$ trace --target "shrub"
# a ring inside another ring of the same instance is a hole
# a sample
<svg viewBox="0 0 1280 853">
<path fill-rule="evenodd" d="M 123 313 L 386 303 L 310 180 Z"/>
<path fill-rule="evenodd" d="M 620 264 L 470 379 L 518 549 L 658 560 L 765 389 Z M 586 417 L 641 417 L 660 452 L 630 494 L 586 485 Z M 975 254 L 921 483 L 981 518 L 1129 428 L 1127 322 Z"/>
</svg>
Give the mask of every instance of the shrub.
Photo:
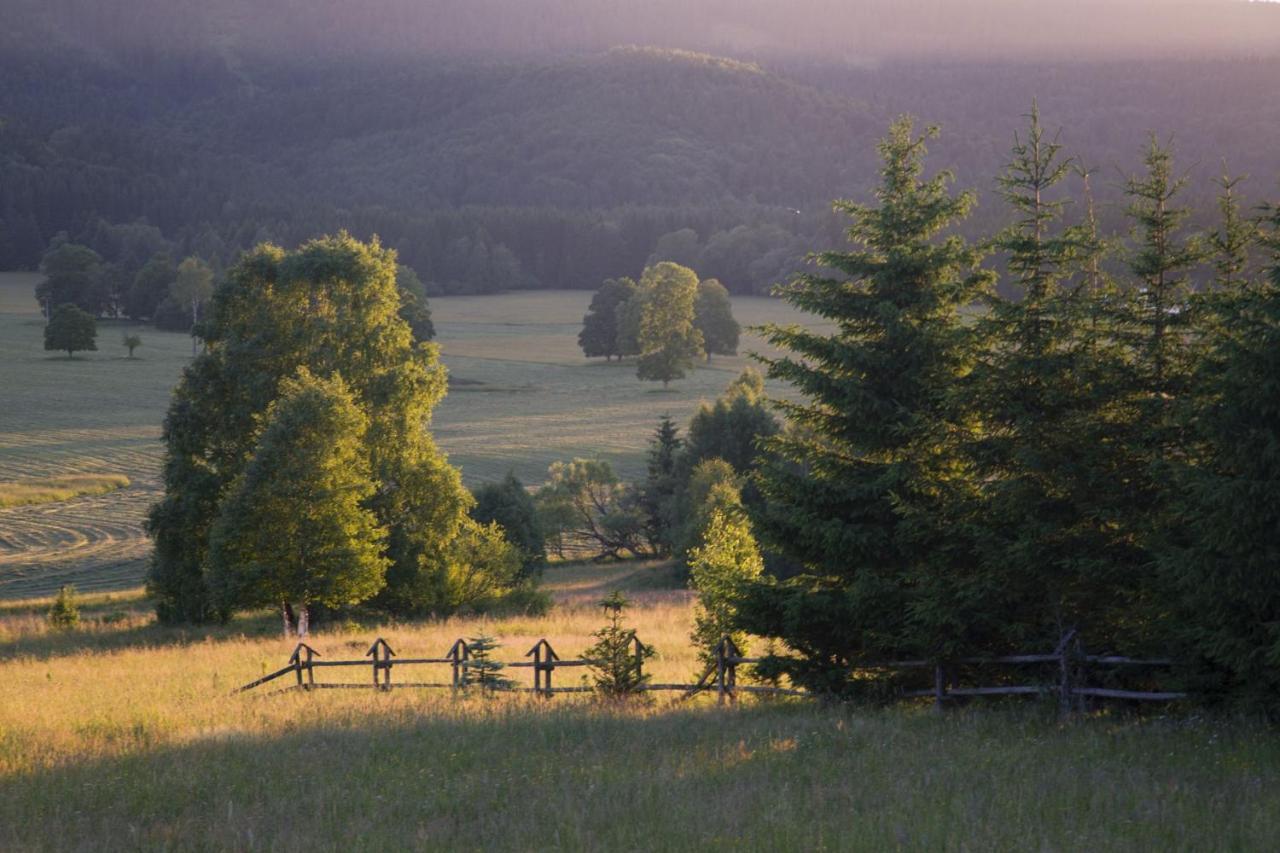
<svg viewBox="0 0 1280 853">
<path fill-rule="evenodd" d="M 470 654 L 468 665 L 463 671 L 462 683 L 464 687 L 477 687 L 484 691 L 500 689 L 508 689 L 514 684 L 511 680 L 500 674 L 505 665 L 491 657 L 493 651 L 501 647 L 492 637 L 483 635 L 467 639 L 467 646 Z"/>
<path fill-rule="evenodd" d="M 608 615 L 609 623 L 591 635 L 597 640 L 584 654 L 592 674 L 595 688 L 601 695 L 616 699 L 632 696 L 642 691 L 650 677 L 642 673 L 642 661 L 654 655 L 654 649 L 638 641 L 635 630 L 622 627 L 623 612 L 630 602 L 619 592 L 614 590 L 599 603 Z"/>
<path fill-rule="evenodd" d="M 51 626 L 60 630 L 71 630 L 77 627 L 80 621 L 80 613 L 78 599 L 74 585 L 63 585 L 60 589 L 58 594 L 48 612 L 48 621 Z"/>
</svg>

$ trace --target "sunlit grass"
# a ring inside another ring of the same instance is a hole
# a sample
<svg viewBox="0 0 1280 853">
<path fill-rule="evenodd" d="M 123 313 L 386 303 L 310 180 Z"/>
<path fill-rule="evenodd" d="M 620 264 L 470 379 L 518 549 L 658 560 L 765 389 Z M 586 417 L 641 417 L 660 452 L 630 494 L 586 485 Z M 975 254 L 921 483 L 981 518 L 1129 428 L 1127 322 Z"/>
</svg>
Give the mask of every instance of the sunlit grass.
<svg viewBox="0 0 1280 853">
<path fill-rule="evenodd" d="M 232 692 L 235 686 L 282 666 L 292 646 L 268 612 L 202 631 L 155 626 L 144 598 L 135 592 L 83 598 L 84 629 L 60 633 L 44 624 L 45 601 L 0 607 L 0 849 L 462 849 L 466 850 L 903 849 L 1268 849 L 1280 834 L 1280 742 L 1268 729 L 1236 721 L 1130 718 L 1114 712 L 1060 724 L 1052 707 L 1020 701 L 936 715 L 925 704 L 858 710 L 793 699 L 720 708 L 708 696 L 681 703 L 673 694 L 615 706 L 584 696 L 460 695 L 444 690 Z M 310 642 L 328 659 L 362 658 L 373 636 L 384 635 L 401 657 L 441 655 L 455 638 L 487 633 L 504 643 L 496 657 L 512 662 L 544 636 L 565 659 L 580 655 L 603 620 L 596 603 L 602 591 L 622 587 L 634 601 L 630 622 L 659 653 L 649 667 L 659 681 L 688 680 L 698 668 L 688 641 L 692 601 L 663 564 L 637 563 L 551 567 L 546 581 L 559 603 L 546 617 L 464 617 L 414 624 L 322 625 Z M 321 670 L 320 680 L 372 681 L 370 670 Z M 522 685 L 532 678 L 523 668 L 508 672 Z M 563 671 L 556 683 L 570 684 L 581 674 Z M 393 672 L 397 682 L 416 676 L 406 667 Z M 446 667 L 430 680 L 449 680 Z"/>
<path fill-rule="evenodd" d="M 0 482 L 0 508 L 42 504 L 68 500 L 76 497 L 105 494 L 116 489 L 126 487 L 130 484 L 128 477 L 121 474 L 103 474 L 97 475 L 83 474 Z"/>
</svg>

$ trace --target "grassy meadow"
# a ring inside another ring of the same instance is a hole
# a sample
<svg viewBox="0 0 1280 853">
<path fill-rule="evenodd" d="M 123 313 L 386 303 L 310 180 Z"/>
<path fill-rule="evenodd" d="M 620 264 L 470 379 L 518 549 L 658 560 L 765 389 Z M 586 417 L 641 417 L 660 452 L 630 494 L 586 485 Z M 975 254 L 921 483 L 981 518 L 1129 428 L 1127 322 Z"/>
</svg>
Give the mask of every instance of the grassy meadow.
<svg viewBox="0 0 1280 853">
<path fill-rule="evenodd" d="M 188 337 L 145 329 L 136 360 L 125 360 L 121 324 L 100 324 L 99 351 L 70 359 L 40 350 L 41 321 L 29 296 L 34 276 L 0 276 L 0 360 L 6 405 L 0 408 L 0 481 L 128 477 L 128 484 L 106 494 L 0 509 L 0 850 L 154 849 L 159 850 L 502 850 L 1267 849 L 1280 835 L 1280 744 L 1267 729 L 1239 722 L 1107 712 L 1061 724 L 1053 707 L 1020 701 L 935 714 L 925 703 L 880 710 L 829 707 L 802 700 L 754 700 L 720 709 L 709 696 L 609 705 L 582 695 L 453 695 L 447 690 L 278 692 L 276 684 L 235 696 L 233 688 L 283 666 L 291 649 L 270 612 L 244 615 L 224 627 L 159 627 L 139 587 L 147 545 L 140 522 L 158 490 L 159 428 L 170 389 L 191 356 Z M 454 389 L 436 414 L 435 434 L 471 484 L 513 470 L 533 484 L 556 459 L 597 454 L 636 476 L 654 420 L 665 411 L 682 421 L 743 367 L 744 358 L 720 359 L 668 391 L 636 381 L 630 364 L 585 363 L 576 349 L 576 332 L 590 294 L 565 292 L 436 299 L 431 302 Z M 615 588 L 633 598 L 630 622 L 659 653 L 646 667 L 657 682 L 689 682 L 700 669 L 688 641 L 694 606 L 679 574 L 663 562 L 551 566 L 544 580 L 556 603 L 546 616 L 461 617 L 409 624 L 350 621 L 320 626 L 310 641 L 326 660 L 362 657 L 374 636 L 384 636 L 402 657 L 441 656 L 456 638 L 488 634 L 502 642 L 497 659 L 513 662 L 542 637 L 565 659 L 581 655 L 604 620 L 596 601 Z M 54 631 L 45 618 L 54 590 L 67 581 L 85 591 L 79 628 Z M 745 324 L 792 316 L 769 300 L 738 299 L 734 308 Z M 444 680 L 448 670 L 400 669 L 394 678 Z M 324 669 L 318 679 L 366 681 L 367 671 Z M 562 687 L 583 673 L 566 669 L 555 676 Z M 528 685 L 529 669 L 511 675 Z"/>
<path fill-rule="evenodd" d="M 100 322 L 96 350 L 72 358 L 42 350 L 43 322 L 32 294 L 38 275 L 0 273 L 0 383 L 6 402 L 0 409 L 0 482 L 67 476 L 128 477 L 129 485 L 106 494 L 81 496 L 42 505 L 0 508 L 0 599 L 52 595 L 63 582 L 91 592 L 130 589 L 142 583 L 148 546 L 143 527 L 146 509 L 160 493 L 160 431 L 170 392 L 191 356 L 190 337 L 125 323 Z M 645 445 L 658 418 L 667 412 L 683 423 L 703 399 L 713 399 L 748 362 L 744 352 L 764 349 L 761 340 L 747 333 L 740 357 L 719 357 L 669 389 L 635 379 L 634 364 L 583 359 L 576 338 L 592 294 L 579 291 L 538 291 L 495 296 L 433 298 L 430 305 L 453 388 L 436 413 L 434 429 L 438 441 L 470 485 L 499 478 L 512 469 L 529 485 L 542 481 L 551 462 L 576 456 L 601 456 L 629 478 L 643 473 Z M 801 319 L 777 300 L 739 297 L 733 304 L 743 325 Z M 144 342 L 131 361 L 120 341 L 126 331 L 138 333 Z"/>
<path fill-rule="evenodd" d="M 53 632 L 42 619 L 48 600 L 0 604 L 0 849 L 342 850 L 1027 849 L 1165 850 L 1267 849 L 1280 834 L 1280 741 L 1262 728 L 1181 718 L 1140 719 L 1105 714 L 1060 725 L 1051 708 L 1021 702 L 938 715 L 923 705 L 880 710 L 831 708 L 795 699 L 718 708 L 708 696 L 681 703 L 665 693 L 648 703 L 604 705 L 580 696 L 454 696 L 447 690 L 260 692 L 232 695 L 231 688 L 282 666 L 290 650 L 271 614 L 252 615 L 207 631 L 160 628 L 136 592 L 90 598 L 79 631 Z M 321 627 L 311 641 L 326 659 L 361 658 L 373 636 L 384 635 L 401 656 L 440 656 L 455 638 L 487 633 L 502 640 L 497 658 L 513 662 L 543 636 L 566 658 L 579 655 L 602 620 L 595 602 L 606 589 L 625 588 L 635 603 L 630 621 L 659 652 L 648 666 L 658 681 L 687 681 L 698 667 L 685 639 L 691 626 L 690 598 L 661 563 L 549 568 L 546 581 L 558 604 L 546 617 L 460 618 L 410 625 L 347 624 Z M 369 673 L 353 670 L 318 670 L 319 680 L 365 681 Z M 395 677 L 447 678 L 447 668 L 402 670 Z M 527 684 L 531 672 L 515 669 L 514 679 Z"/>
</svg>

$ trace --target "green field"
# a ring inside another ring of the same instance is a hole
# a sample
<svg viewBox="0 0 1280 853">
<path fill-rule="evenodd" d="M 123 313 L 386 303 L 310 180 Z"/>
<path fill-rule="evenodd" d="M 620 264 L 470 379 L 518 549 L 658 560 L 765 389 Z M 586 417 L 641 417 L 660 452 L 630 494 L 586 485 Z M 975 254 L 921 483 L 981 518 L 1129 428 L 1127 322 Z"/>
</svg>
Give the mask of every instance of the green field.
<svg viewBox="0 0 1280 853">
<path fill-rule="evenodd" d="M 82 474 L 124 474 L 132 484 L 114 492 L 43 505 L 0 509 L 0 599 L 48 595 L 68 581 L 83 590 L 114 590 L 138 586 L 143 575 L 148 544 L 141 526 L 148 506 L 159 495 L 160 429 L 171 388 L 190 359 L 190 337 L 122 323 L 100 322 L 97 352 L 78 354 L 75 359 L 42 350 L 42 321 L 32 295 L 36 274 L 0 274 L 0 384 L 5 402 L 0 411 L 0 481 Z M 510 469 L 531 485 L 542 481 L 551 462 L 576 456 L 599 456 L 612 462 L 624 477 L 642 474 L 646 442 L 658 418 L 667 412 L 683 423 L 703 399 L 713 399 L 748 361 L 745 356 L 717 358 L 668 390 L 635 379 L 633 364 L 584 360 L 575 340 L 591 294 L 571 291 L 542 291 L 493 296 L 435 298 L 431 303 L 439 340 L 454 385 L 436 413 L 433 431 L 469 485 L 500 478 Z M 786 306 L 770 298 L 736 298 L 734 309 L 742 324 L 800 319 Z M 125 329 L 139 333 L 144 343 L 131 361 L 120 341 Z M 743 352 L 764 347 L 757 337 L 745 335 Z"/>
</svg>

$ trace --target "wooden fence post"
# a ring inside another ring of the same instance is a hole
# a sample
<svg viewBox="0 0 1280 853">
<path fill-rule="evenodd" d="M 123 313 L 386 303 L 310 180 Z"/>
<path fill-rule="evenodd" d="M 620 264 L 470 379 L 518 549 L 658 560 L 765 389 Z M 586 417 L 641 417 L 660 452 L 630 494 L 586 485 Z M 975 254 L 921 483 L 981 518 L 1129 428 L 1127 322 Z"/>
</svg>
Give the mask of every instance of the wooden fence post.
<svg viewBox="0 0 1280 853">
<path fill-rule="evenodd" d="M 640 684 L 643 677 L 643 663 L 645 646 L 633 632 L 632 637 L 636 683 Z"/>
<path fill-rule="evenodd" d="M 312 658 L 321 655 L 304 642 L 299 642 L 289 659 L 289 663 L 293 666 L 296 678 L 297 687 L 308 690 L 314 685 L 314 672 Z M 306 681 L 304 684 L 303 671 L 307 671 Z"/>
<path fill-rule="evenodd" d="M 552 696 L 552 677 L 556 662 L 560 659 L 548 641 L 544 638 L 538 641 L 524 656 L 534 656 L 534 693 L 548 698 Z"/>
<path fill-rule="evenodd" d="M 1075 705 L 1071 674 L 1071 643 L 1076 633 L 1075 629 L 1070 629 L 1062 635 L 1055 653 L 1058 657 L 1059 665 L 1059 695 L 1060 715 L 1064 717 L 1071 715 Z"/>
<path fill-rule="evenodd" d="M 463 686 L 462 676 L 465 663 L 469 658 L 469 647 L 463 639 L 458 638 L 445 656 L 452 660 L 452 687 L 455 691 Z"/>
<path fill-rule="evenodd" d="M 737 658 L 741 657 L 741 651 L 729 636 L 725 636 L 725 642 L 727 646 L 726 665 L 726 692 L 731 702 L 736 702 L 736 680 Z"/>
<path fill-rule="evenodd" d="M 727 693 L 726 676 L 726 668 L 727 646 L 729 639 L 726 635 L 716 647 L 717 692 L 718 691 L 717 701 L 719 705 L 724 705 Z"/>
<path fill-rule="evenodd" d="M 372 673 L 374 686 L 383 690 L 390 690 L 391 684 L 391 676 L 392 658 L 395 654 L 389 645 L 383 638 L 378 637 L 365 655 L 372 657 Z M 383 670 L 383 677 L 380 684 L 379 677 L 379 669 Z"/>
<path fill-rule="evenodd" d="M 935 665 L 934 670 L 934 686 L 935 710 L 939 712 L 944 711 L 944 704 L 947 693 L 944 667 L 940 663 Z"/>
</svg>

